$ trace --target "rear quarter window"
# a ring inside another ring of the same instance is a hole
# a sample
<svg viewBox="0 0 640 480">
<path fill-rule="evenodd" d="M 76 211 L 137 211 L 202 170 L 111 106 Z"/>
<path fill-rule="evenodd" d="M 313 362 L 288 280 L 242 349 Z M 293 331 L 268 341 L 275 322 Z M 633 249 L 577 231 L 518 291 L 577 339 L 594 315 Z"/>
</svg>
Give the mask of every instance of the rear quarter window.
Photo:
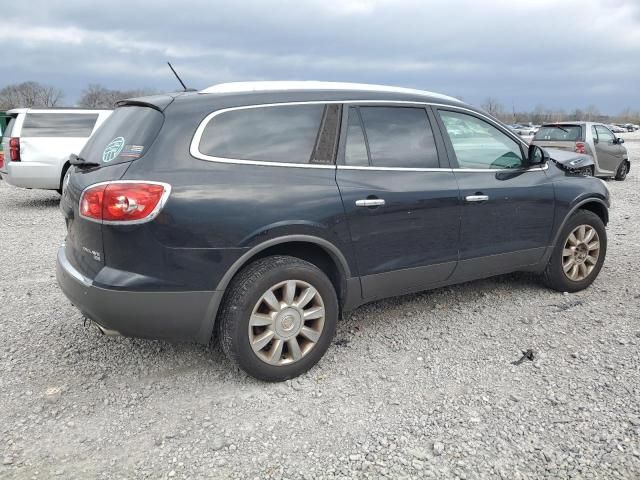
<svg viewBox="0 0 640 480">
<path fill-rule="evenodd" d="M 124 106 L 116 109 L 95 132 L 90 138 L 79 155 L 87 161 L 95 162 L 103 165 L 127 162 L 142 157 L 149 149 L 156 138 L 164 122 L 164 114 L 152 108 L 141 106 Z"/>
<path fill-rule="evenodd" d="M 211 119 L 203 130 L 198 149 L 201 154 L 215 158 L 284 163 L 309 164 L 333 164 L 340 120 L 340 105 L 306 104 L 304 105 L 290 105 L 241 108 L 220 113 Z"/>
<path fill-rule="evenodd" d="M 98 118 L 98 114 L 62 113 L 27 113 L 25 117 L 20 137 L 89 137 L 93 129 Z"/>
</svg>

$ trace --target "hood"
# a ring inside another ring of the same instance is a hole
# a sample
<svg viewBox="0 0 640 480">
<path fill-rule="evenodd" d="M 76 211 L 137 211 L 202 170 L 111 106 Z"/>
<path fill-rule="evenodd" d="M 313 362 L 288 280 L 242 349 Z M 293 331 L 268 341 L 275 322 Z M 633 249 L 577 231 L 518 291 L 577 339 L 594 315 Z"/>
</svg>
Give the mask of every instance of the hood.
<svg viewBox="0 0 640 480">
<path fill-rule="evenodd" d="M 550 148 L 545 150 L 549 155 L 552 160 L 566 168 L 571 169 L 580 169 L 587 166 L 594 165 L 594 161 L 592 156 L 564 150 Z"/>
</svg>

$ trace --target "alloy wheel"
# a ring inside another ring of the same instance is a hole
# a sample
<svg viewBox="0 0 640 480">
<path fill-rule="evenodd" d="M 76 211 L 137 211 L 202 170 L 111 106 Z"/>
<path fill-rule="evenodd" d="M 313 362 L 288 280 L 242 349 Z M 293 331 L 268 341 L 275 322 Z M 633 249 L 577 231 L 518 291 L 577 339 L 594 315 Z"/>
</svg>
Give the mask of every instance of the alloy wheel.
<svg viewBox="0 0 640 480">
<path fill-rule="evenodd" d="M 255 354 L 263 361 L 271 365 L 279 366 L 291 364 L 298 361 L 310 352 L 321 338 L 325 321 L 325 311 L 323 299 L 317 290 L 309 283 L 299 280 L 288 280 L 272 286 L 260 297 L 253 310 L 250 318 L 248 331 L 250 344 Z"/>
<path fill-rule="evenodd" d="M 562 260 L 563 271 L 568 278 L 573 281 L 581 281 L 586 279 L 592 272 L 597 264 L 600 253 L 600 241 L 597 231 L 591 225 L 580 225 L 573 230 L 567 238 L 563 249 Z"/>
</svg>

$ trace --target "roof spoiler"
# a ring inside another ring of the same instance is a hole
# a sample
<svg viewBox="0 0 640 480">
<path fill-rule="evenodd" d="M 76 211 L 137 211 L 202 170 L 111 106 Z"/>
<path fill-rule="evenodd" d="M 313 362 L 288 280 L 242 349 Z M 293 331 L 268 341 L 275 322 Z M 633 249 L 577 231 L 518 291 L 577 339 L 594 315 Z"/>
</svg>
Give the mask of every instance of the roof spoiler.
<svg viewBox="0 0 640 480">
<path fill-rule="evenodd" d="M 142 106 L 152 108 L 162 112 L 174 101 L 174 97 L 169 95 L 153 95 L 151 96 L 134 98 L 121 100 L 115 103 L 115 107 L 130 106 Z"/>
</svg>

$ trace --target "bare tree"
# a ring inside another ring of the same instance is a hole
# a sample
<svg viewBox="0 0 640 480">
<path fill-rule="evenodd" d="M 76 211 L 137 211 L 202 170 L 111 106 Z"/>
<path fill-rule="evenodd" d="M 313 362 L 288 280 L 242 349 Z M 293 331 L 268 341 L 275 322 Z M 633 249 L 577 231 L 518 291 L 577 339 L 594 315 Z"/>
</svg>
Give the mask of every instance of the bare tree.
<svg viewBox="0 0 640 480">
<path fill-rule="evenodd" d="M 501 117 L 504 113 L 504 108 L 497 99 L 490 97 L 489 96 L 481 106 L 486 112 L 495 117 Z"/>
<path fill-rule="evenodd" d="M 640 111 L 634 111 L 630 108 L 625 108 L 621 113 L 614 117 L 614 121 L 622 123 L 631 123 L 636 124 L 640 123 Z"/>
<path fill-rule="evenodd" d="M 585 115 L 586 116 L 585 120 L 590 121 L 596 121 L 600 117 L 600 113 L 596 106 L 594 105 L 590 105 L 586 108 Z"/>
<path fill-rule="evenodd" d="M 552 123 L 563 121 L 594 121 L 607 122 L 614 121 L 622 123 L 631 123 L 636 124 L 640 123 L 640 111 L 627 108 L 619 114 L 615 116 L 602 115 L 595 105 L 591 105 L 585 109 L 577 108 L 567 111 L 561 108 L 555 109 L 548 108 L 539 103 L 533 110 L 527 111 L 517 111 L 505 112 L 499 101 L 493 98 L 488 98 L 481 106 L 484 110 L 506 123 L 514 122 L 523 123 L 531 123 L 535 124 Z"/>
<path fill-rule="evenodd" d="M 63 93 L 60 89 L 31 81 L 18 84 L 13 84 L 0 89 L 0 109 L 4 110 L 21 107 L 51 107 L 58 106 L 64 97 Z"/>
<path fill-rule="evenodd" d="M 116 102 L 124 99 L 138 97 L 153 94 L 155 91 L 148 89 L 116 90 L 108 89 L 98 84 L 91 84 L 83 92 L 82 96 L 78 102 L 78 106 L 89 108 L 112 108 Z"/>
<path fill-rule="evenodd" d="M 575 108 L 569 116 L 571 120 L 576 120 L 580 121 L 585 120 L 585 114 L 583 110 L 579 108 Z"/>
</svg>

